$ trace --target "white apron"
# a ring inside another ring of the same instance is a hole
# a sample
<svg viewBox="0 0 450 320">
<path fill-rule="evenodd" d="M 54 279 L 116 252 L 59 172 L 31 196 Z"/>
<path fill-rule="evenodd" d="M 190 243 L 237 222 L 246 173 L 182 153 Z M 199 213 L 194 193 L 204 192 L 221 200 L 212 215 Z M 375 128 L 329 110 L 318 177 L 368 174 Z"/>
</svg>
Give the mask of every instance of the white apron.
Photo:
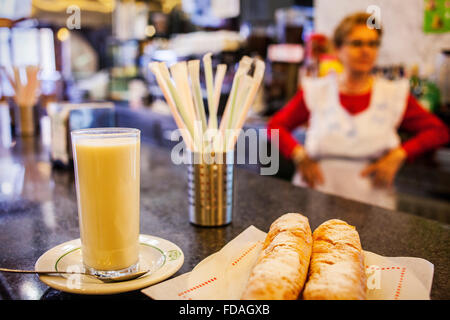
<svg viewBox="0 0 450 320">
<path fill-rule="evenodd" d="M 324 184 L 316 186 L 316 190 L 392 209 L 396 208 L 395 194 L 393 189 L 375 187 L 369 177 L 362 177 L 361 172 L 370 162 L 380 157 L 390 150 L 400 145 L 400 140 L 397 130 L 405 110 L 409 91 L 409 80 L 392 81 L 376 77 L 372 89 L 370 104 L 367 109 L 352 116 L 340 103 L 337 80 L 334 74 L 323 78 L 305 79 L 303 87 L 305 102 L 310 112 L 310 122 L 306 133 L 305 148 L 309 156 L 318 161 L 324 177 Z M 292 181 L 294 185 L 307 186 L 297 171 Z"/>
</svg>

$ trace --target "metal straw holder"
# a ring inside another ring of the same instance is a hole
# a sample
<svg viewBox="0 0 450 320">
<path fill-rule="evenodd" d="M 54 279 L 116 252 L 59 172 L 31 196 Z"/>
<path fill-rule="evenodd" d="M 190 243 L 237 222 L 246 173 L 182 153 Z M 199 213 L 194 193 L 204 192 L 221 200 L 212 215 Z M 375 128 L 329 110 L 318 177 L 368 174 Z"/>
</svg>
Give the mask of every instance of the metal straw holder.
<svg viewBox="0 0 450 320">
<path fill-rule="evenodd" d="M 188 174 L 189 219 L 191 223 L 201 226 L 222 226 L 231 223 L 232 219 L 234 186 L 234 151 L 230 151 L 226 153 L 212 153 L 208 154 L 194 153 L 189 153 Z"/>
</svg>

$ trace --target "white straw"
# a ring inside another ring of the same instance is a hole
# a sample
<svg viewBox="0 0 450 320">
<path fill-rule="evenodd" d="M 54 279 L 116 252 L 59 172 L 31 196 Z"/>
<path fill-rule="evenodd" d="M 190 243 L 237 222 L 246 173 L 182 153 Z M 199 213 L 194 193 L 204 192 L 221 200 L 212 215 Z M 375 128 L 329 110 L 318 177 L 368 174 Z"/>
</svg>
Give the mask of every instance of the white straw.
<svg viewBox="0 0 450 320">
<path fill-rule="evenodd" d="M 184 61 L 177 63 L 170 68 L 178 90 L 179 90 L 182 97 L 184 107 L 189 118 L 188 122 L 189 121 L 193 131 L 194 143 L 197 151 L 202 150 L 203 146 L 202 138 L 203 134 L 201 128 L 201 121 L 196 120 L 201 118 L 196 113 L 189 83 L 187 63 Z"/>
<path fill-rule="evenodd" d="M 188 62 L 188 68 L 190 77 L 194 100 L 194 104 L 198 117 L 202 123 L 202 132 L 204 133 L 207 128 L 207 123 L 204 104 L 203 102 L 203 98 L 201 90 L 200 77 L 200 60 L 192 60 Z"/>
<path fill-rule="evenodd" d="M 228 128 L 232 129 L 236 127 L 237 121 L 243 109 L 246 99 L 249 94 L 250 90 L 253 86 L 254 80 L 250 75 L 244 74 L 241 78 L 239 82 L 239 86 L 236 93 L 236 100 L 235 107 L 233 111 L 233 113 L 230 119 L 230 124 Z"/>
<path fill-rule="evenodd" d="M 187 105 L 190 111 L 194 116 L 194 121 L 200 120 L 200 116 L 197 112 L 194 105 L 193 96 L 191 92 L 191 89 L 189 85 L 189 81 L 187 63 L 184 61 L 179 63 L 180 64 L 179 68 L 180 70 L 181 76 L 183 80 L 184 92 L 185 90 L 187 101 Z"/>
<path fill-rule="evenodd" d="M 171 80 L 169 71 L 168 71 L 167 67 L 164 62 L 160 62 L 162 63 L 157 63 L 157 67 L 163 79 L 169 90 L 168 91 L 173 99 L 175 106 L 181 116 L 186 127 L 188 130 L 192 138 L 194 135 L 193 124 L 190 119 L 189 115 L 183 102 Z"/>
<path fill-rule="evenodd" d="M 239 66 L 234 77 L 230 94 L 227 102 L 225 111 L 224 116 L 221 123 L 221 130 L 230 129 L 230 124 L 232 123 L 232 119 L 229 119 L 232 117 L 234 108 L 234 102 L 236 101 L 236 97 L 239 86 L 240 81 L 242 76 L 248 73 L 251 66 L 253 60 L 247 56 L 244 56 L 239 63 Z M 223 122 L 223 127 L 222 125 Z"/>
<path fill-rule="evenodd" d="M 236 142 L 240 132 L 244 124 L 249 110 L 253 102 L 260 85 L 262 81 L 264 76 L 265 64 L 263 61 L 257 59 L 255 62 L 256 65 L 253 79 L 253 83 L 248 95 L 245 101 L 245 103 L 238 117 L 234 131 L 230 140 L 227 146 L 227 150 L 231 150 L 234 146 Z"/>
<path fill-rule="evenodd" d="M 194 124 L 196 117 L 191 94 L 188 85 L 187 67 L 185 62 L 179 62 L 170 67 L 171 74 L 176 86 L 177 91 L 182 99 L 181 103 L 185 109 L 187 117 L 192 125 Z"/>
<path fill-rule="evenodd" d="M 253 78 L 248 73 L 253 62 L 251 58 L 246 56 L 241 59 L 233 80 L 232 86 L 221 122 L 219 130 L 217 130 L 217 114 L 223 81 L 226 71 L 226 65 L 222 64 L 217 67 L 216 74 L 213 83 L 213 74 L 211 62 L 211 54 L 209 53 L 203 57 L 209 114 L 209 122 L 206 118 L 205 108 L 201 91 L 200 78 L 200 60 L 177 63 L 170 68 L 170 73 L 165 63 L 153 63 L 149 65 L 156 77 L 158 84 L 162 90 L 177 125 L 181 129 L 181 133 L 189 149 L 202 152 L 219 151 L 227 151 L 233 149 L 264 75 L 265 63 L 260 60 L 255 60 L 255 69 Z M 204 134 L 212 135 L 204 145 Z"/>
<path fill-rule="evenodd" d="M 176 123 L 187 146 L 190 150 L 194 150 L 194 147 L 191 136 L 189 132 L 186 128 L 186 126 L 181 117 L 178 111 L 173 98 L 172 97 L 168 85 L 161 72 L 161 68 L 159 63 L 154 62 L 149 64 L 150 69 L 154 74 L 156 78 L 158 84 L 161 89 Z"/>
<path fill-rule="evenodd" d="M 203 56 L 203 60 L 205 77 L 207 95 L 208 107 L 209 117 L 208 128 L 214 129 L 217 128 L 217 116 L 214 112 L 214 92 L 213 75 L 211 57 L 212 53 L 208 53 Z"/>
<path fill-rule="evenodd" d="M 234 121 L 233 116 L 235 113 L 235 107 L 237 96 L 238 89 L 240 85 L 241 78 L 248 73 L 252 63 L 253 59 L 249 58 L 248 56 L 244 56 L 239 63 L 239 66 L 234 77 L 230 94 L 229 95 L 225 109 L 220 125 L 219 133 L 220 137 L 224 142 L 224 147 L 228 146 L 227 145 L 229 129 L 232 129 L 231 125 Z"/>
<path fill-rule="evenodd" d="M 225 64 L 221 64 L 217 66 L 217 68 L 216 73 L 214 81 L 213 105 L 213 115 L 212 115 L 215 119 L 215 127 L 212 128 L 216 130 L 217 130 L 217 113 L 219 105 L 220 100 L 223 81 L 226 73 L 227 67 Z"/>
</svg>

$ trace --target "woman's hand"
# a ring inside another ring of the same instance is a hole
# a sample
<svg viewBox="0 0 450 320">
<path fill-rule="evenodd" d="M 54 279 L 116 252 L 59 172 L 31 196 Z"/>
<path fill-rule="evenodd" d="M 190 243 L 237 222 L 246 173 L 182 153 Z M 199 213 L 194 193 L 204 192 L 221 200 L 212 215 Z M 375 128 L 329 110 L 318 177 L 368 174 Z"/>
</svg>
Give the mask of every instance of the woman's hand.
<svg viewBox="0 0 450 320">
<path fill-rule="evenodd" d="M 314 188 L 318 184 L 323 184 L 324 180 L 319 164 L 308 156 L 305 149 L 301 145 L 297 145 L 294 149 L 291 155 L 293 161 L 297 169 L 303 179 L 310 187 Z"/>
<path fill-rule="evenodd" d="M 361 175 L 366 177 L 368 176 L 372 178 L 375 185 L 379 187 L 388 187 L 392 186 L 393 182 L 398 171 L 401 167 L 405 160 L 407 155 L 404 149 L 400 147 L 392 150 L 386 155 L 382 157 L 374 163 L 367 166 L 361 173 Z"/>
<path fill-rule="evenodd" d="M 307 155 L 305 150 L 301 147 L 295 147 L 292 157 L 298 171 L 303 179 L 309 187 L 314 188 L 318 184 L 323 184 L 324 180 L 323 177 L 322 172 L 318 163 L 312 159 Z"/>
<path fill-rule="evenodd" d="M 300 173 L 304 181 L 312 188 L 319 184 L 323 184 L 324 180 L 322 172 L 320 167 L 318 163 L 310 158 L 306 155 L 302 161 L 297 165 L 297 169 Z"/>
</svg>

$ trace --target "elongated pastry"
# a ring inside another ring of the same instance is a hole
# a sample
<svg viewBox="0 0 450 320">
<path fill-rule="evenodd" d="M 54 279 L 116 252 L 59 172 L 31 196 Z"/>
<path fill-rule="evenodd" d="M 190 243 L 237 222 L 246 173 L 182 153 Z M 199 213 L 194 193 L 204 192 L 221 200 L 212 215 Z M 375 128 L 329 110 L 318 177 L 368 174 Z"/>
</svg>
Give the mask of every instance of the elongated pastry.
<svg viewBox="0 0 450 320">
<path fill-rule="evenodd" d="M 325 222 L 316 229 L 313 234 L 313 248 L 308 279 L 303 294 L 303 298 L 307 300 L 362 300 L 366 298 L 366 279 L 364 263 L 364 258 L 360 241 L 359 234 L 354 227 L 341 220 L 333 219 Z"/>
<path fill-rule="evenodd" d="M 312 248 L 312 236 L 310 226 L 307 218 L 300 214 L 296 213 L 287 213 L 273 222 L 267 235 L 262 250 L 254 267 L 253 268 L 246 287 L 241 299 L 248 300 L 292 300 L 297 299 L 304 285 L 307 275 Z"/>
</svg>

